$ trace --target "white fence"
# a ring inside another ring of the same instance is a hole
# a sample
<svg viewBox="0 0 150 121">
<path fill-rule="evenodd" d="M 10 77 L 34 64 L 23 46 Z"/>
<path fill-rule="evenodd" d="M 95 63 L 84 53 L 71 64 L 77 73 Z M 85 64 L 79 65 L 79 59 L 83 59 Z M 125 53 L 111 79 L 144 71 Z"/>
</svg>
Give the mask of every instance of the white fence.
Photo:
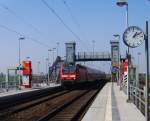
<svg viewBox="0 0 150 121">
<path fill-rule="evenodd" d="M 7 82 L 9 83 L 5 82 L 0 82 L 0 93 L 5 92 L 7 92 L 13 90 L 18 90 L 18 82 Z"/>
</svg>

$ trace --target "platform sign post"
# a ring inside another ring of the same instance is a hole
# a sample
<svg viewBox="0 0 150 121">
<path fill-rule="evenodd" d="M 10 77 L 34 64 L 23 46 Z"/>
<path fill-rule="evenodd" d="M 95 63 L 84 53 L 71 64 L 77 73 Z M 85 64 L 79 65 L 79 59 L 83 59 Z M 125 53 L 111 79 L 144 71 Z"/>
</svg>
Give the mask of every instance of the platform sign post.
<svg viewBox="0 0 150 121">
<path fill-rule="evenodd" d="M 31 84 L 32 74 L 32 70 L 31 61 L 27 60 L 25 61 L 23 61 L 23 66 L 22 75 L 23 73 L 22 82 L 22 86 L 26 88 L 31 88 Z"/>
<path fill-rule="evenodd" d="M 146 25 L 145 40 L 145 48 L 146 62 L 146 70 L 147 68 L 146 73 L 146 91 L 145 106 L 145 113 L 146 121 L 149 121 L 150 120 L 149 113 L 149 49 L 148 34 L 148 21 L 146 21 Z"/>
</svg>

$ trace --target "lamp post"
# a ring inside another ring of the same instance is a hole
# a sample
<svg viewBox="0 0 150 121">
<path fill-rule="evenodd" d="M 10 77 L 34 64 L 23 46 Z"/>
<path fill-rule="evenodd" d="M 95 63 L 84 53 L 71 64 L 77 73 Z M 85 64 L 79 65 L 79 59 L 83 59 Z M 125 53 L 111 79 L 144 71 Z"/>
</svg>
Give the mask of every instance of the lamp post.
<svg viewBox="0 0 150 121">
<path fill-rule="evenodd" d="M 27 55 L 26 60 L 29 60 L 31 58 L 28 56 Z"/>
<path fill-rule="evenodd" d="M 92 40 L 93 46 L 93 57 L 94 59 L 94 54 L 95 44 L 95 40 Z"/>
<path fill-rule="evenodd" d="M 52 50 L 53 49 L 49 49 L 48 52 L 48 59 L 47 57 L 48 61 L 48 67 L 47 65 L 48 71 L 48 84 L 49 86 L 50 78 L 49 68 L 50 64 L 50 53 Z"/>
<path fill-rule="evenodd" d="M 141 53 L 139 52 L 137 54 L 138 55 L 138 75 L 140 71 L 139 58 L 140 57 Z M 139 78 L 138 78 L 138 80 L 136 81 L 136 88 L 138 89 L 139 88 Z M 138 93 L 137 91 L 136 93 Z M 139 76 L 138 76 L 139 77 Z"/>
<path fill-rule="evenodd" d="M 46 65 L 46 70 L 47 80 L 47 84 L 49 84 L 49 60 L 50 59 L 46 58 L 46 63 L 45 67 Z"/>
<path fill-rule="evenodd" d="M 56 67 L 57 66 L 53 66 L 54 71 L 54 81 L 56 78 Z M 53 48 L 53 65 L 54 65 L 54 60 L 55 56 L 54 58 L 54 52 L 56 49 L 57 48 Z"/>
<path fill-rule="evenodd" d="M 129 25 L 129 21 L 128 17 L 129 19 L 128 14 L 128 2 L 125 0 L 118 0 L 116 4 L 120 7 L 126 6 L 126 27 L 127 29 Z M 127 55 L 128 61 L 128 76 L 127 89 L 128 101 L 130 101 L 130 73 L 129 75 L 130 71 L 130 59 L 129 48 L 128 46 L 128 51 Z"/>
<path fill-rule="evenodd" d="M 57 57 L 59 54 L 59 50 L 58 52 L 59 48 L 59 42 L 55 43 L 57 44 Z"/>
<path fill-rule="evenodd" d="M 53 50 L 52 49 L 48 49 L 48 65 L 50 62 L 50 54 Z"/>
<path fill-rule="evenodd" d="M 125 1 L 127 0 L 118 0 L 116 4 L 120 7 L 126 6 L 126 28 L 128 28 L 129 24 L 128 10 L 128 2 Z M 128 48 L 128 55 L 129 53 L 129 46 Z"/>
<path fill-rule="evenodd" d="M 37 69 L 39 76 L 40 74 L 40 61 L 38 61 L 37 64 Z"/>
<path fill-rule="evenodd" d="M 55 48 L 52 49 L 53 53 L 53 64 L 54 62 L 54 51 L 57 49 Z"/>
<path fill-rule="evenodd" d="M 19 61 L 19 69 L 18 67 L 19 71 L 19 89 L 22 89 L 20 88 L 21 84 L 21 40 L 22 40 L 26 39 L 23 37 L 21 37 L 17 40 L 19 40 L 19 59 L 18 57 Z"/>
<path fill-rule="evenodd" d="M 139 72 L 140 70 L 140 64 L 139 60 L 141 53 L 140 52 L 136 53 L 138 54 L 138 60 Z"/>
<path fill-rule="evenodd" d="M 129 24 L 128 21 L 128 2 L 127 4 L 126 0 L 118 0 L 116 4 L 120 7 L 126 6 L 126 27 L 130 26 L 127 24 Z"/>
<path fill-rule="evenodd" d="M 45 61 L 45 68 L 46 66 L 45 70 L 47 74 L 48 72 L 48 58 L 46 58 Z"/>
</svg>

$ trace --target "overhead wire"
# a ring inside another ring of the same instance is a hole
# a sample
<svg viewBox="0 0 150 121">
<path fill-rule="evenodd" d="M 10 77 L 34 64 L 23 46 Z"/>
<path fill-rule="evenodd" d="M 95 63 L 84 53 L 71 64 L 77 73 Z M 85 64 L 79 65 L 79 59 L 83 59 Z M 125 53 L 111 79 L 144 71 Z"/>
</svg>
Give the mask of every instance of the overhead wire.
<svg viewBox="0 0 150 121">
<path fill-rule="evenodd" d="M 78 27 L 80 27 L 80 26 L 72 12 L 69 5 L 68 4 L 66 0 L 62 0 L 63 3 L 69 12 L 69 13 L 74 24 Z"/>
<path fill-rule="evenodd" d="M 51 47 L 46 44 L 36 39 L 29 36 L 28 36 L 16 31 L 16 30 L 11 29 L 6 26 L 0 24 L 0 28 L 2 28 L 8 31 L 16 34 L 17 35 L 22 36 L 20 37 L 25 37 L 25 38 L 37 43 L 45 47 L 49 48 Z"/>
<path fill-rule="evenodd" d="M 0 25 L 0 28 L 2 28 L 8 31 L 16 34 L 20 36 L 22 36 L 24 35 L 14 30 L 7 27 L 8 26 Z"/>
<path fill-rule="evenodd" d="M 73 22 L 78 28 L 79 31 L 81 32 L 82 36 L 85 35 L 81 30 L 80 24 L 78 23 L 76 18 L 73 14 L 70 7 L 67 2 L 66 0 L 62 0 L 63 3 L 69 12 L 70 15 Z M 85 45 L 88 44 L 84 42 L 81 44 Z M 91 49 L 87 48 L 88 51 Z M 87 40 L 86 38 L 85 40 Z M 84 38 L 85 38 L 85 37 L 84 36 Z"/>
<path fill-rule="evenodd" d="M 45 0 L 41 0 L 44 5 L 55 15 L 64 26 L 70 33 L 72 33 L 73 36 L 77 39 L 81 41 L 80 37 L 66 24 L 63 20 L 56 12 Z"/>
<path fill-rule="evenodd" d="M 3 3 L 0 3 L 0 7 L 4 9 L 8 12 L 14 16 L 19 20 L 25 24 L 29 27 L 33 29 L 36 33 L 40 33 L 39 29 L 38 29 L 32 24 L 26 21 L 23 17 L 18 15 L 15 11 L 11 9 Z"/>
<path fill-rule="evenodd" d="M 55 15 L 64 26 L 78 41 L 79 39 L 79 43 L 80 41 L 83 45 L 83 46 L 87 44 L 88 43 L 84 43 L 82 39 L 69 27 L 59 15 L 45 0 L 41 0 L 41 1 L 45 6 L 46 7 Z M 86 48 L 87 50 L 90 48 Z M 83 48 L 82 47 L 82 49 L 83 49 Z"/>
</svg>

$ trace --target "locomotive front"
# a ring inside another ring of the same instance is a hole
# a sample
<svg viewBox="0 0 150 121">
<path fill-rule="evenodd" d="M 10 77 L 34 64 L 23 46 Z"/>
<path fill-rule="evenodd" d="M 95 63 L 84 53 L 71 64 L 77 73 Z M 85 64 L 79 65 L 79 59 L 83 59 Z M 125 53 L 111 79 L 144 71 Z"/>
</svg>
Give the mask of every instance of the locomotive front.
<svg viewBox="0 0 150 121">
<path fill-rule="evenodd" d="M 62 66 L 61 64 L 60 73 L 60 78 L 62 85 L 73 84 L 76 79 L 76 67 L 74 66 L 70 66 L 62 67 Z"/>
</svg>

